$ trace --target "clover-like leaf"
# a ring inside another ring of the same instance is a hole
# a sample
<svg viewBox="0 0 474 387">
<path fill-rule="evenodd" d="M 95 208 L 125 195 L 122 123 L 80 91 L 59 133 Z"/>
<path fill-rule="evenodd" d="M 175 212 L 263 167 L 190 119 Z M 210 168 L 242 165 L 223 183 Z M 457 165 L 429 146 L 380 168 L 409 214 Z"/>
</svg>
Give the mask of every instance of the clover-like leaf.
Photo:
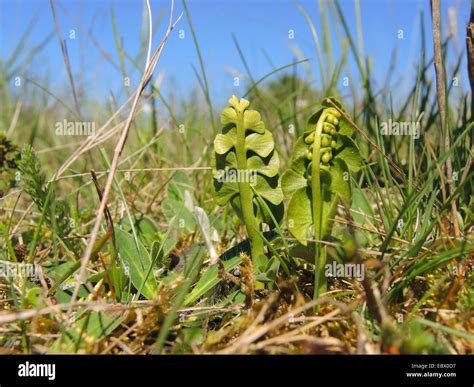
<svg viewBox="0 0 474 387">
<path fill-rule="evenodd" d="M 262 120 L 261 121 L 261 117 L 260 113 L 254 110 L 246 110 L 244 113 L 244 127 L 246 131 L 249 130 L 253 131 L 260 134 L 264 134 L 265 130 L 265 126 Z"/>
<path fill-rule="evenodd" d="M 258 155 L 263 158 L 267 157 L 272 151 L 274 148 L 273 135 L 266 129 L 262 134 L 257 133 L 253 133 L 247 136 L 245 140 L 245 150 L 254 152 Z"/>
<path fill-rule="evenodd" d="M 234 124 L 236 122 L 237 116 L 235 109 L 228 107 L 224 109 L 221 115 L 221 123 L 224 127 L 230 124 Z"/>
<path fill-rule="evenodd" d="M 235 146 L 237 140 L 236 137 L 235 129 L 231 130 L 225 134 L 217 134 L 215 139 L 214 142 L 214 148 L 216 153 L 221 155 L 226 153 Z"/>
<path fill-rule="evenodd" d="M 279 157 L 277 152 L 272 152 L 270 156 L 268 156 L 270 160 L 263 159 L 257 155 L 249 157 L 247 167 L 251 170 L 259 171 L 257 172 L 268 177 L 273 177 L 278 175 L 280 164 Z"/>
</svg>

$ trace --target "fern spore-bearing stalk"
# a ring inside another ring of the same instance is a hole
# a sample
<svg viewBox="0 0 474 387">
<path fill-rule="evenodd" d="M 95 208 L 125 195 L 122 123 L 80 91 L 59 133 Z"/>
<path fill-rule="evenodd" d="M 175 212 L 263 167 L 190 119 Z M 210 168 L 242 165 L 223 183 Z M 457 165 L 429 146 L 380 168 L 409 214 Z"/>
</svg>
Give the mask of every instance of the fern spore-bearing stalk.
<svg viewBox="0 0 474 387">
<path fill-rule="evenodd" d="M 339 122 L 340 114 L 335 108 L 327 108 L 322 113 L 314 132 L 305 138 L 305 143 L 311 143 L 313 139 L 312 150 L 312 156 L 311 173 L 312 179 L 311 183 L 313 199 L 312 201 L 314 236 L 317 241 L 322 240 L 322 197 L 320 171 L 321 167 L 325 168 L 332 158 L 332 149 L 331 145 L 336 146 L 336 142 L 333 138 L 337 132 L 337 126 Z M 315 276 L 314 299 L 318 298 L 319 294 L 326 291 L 327 286 L 324 275 L 324 267 L 326 263 L 326 250 L 321 248 L 320 244 L 316 241 L 315 256 Z M 323 140 L 325 146 L 321 148 Z"/>
<path fill-rule="evenodd" d="M 326 279 L 324 275 L 324 266 L 326 262 L 326 251 L 320 242 L 329 236 L 338 204 L 342 202 L 349 206 L 352 198 L 349 171 L 356 172 L 361 168 L 361 161 L 358 149 L 352 138 L 353 128 L 336 107 L 342 110 L 340 102 L 332 97 L 322 102 L 322 108 L 309 118 L 306 132 L 296 141 L 290 169 L 282 175 L 282 187 L 285 195 L 289 200 L 287 214 L 288 229 L 301 245 L 306 246 L 312 229 L 312 235 L 315 240 L 315 276 L 314 297 L 316 298 L 326 290 Z"/>
</svg>

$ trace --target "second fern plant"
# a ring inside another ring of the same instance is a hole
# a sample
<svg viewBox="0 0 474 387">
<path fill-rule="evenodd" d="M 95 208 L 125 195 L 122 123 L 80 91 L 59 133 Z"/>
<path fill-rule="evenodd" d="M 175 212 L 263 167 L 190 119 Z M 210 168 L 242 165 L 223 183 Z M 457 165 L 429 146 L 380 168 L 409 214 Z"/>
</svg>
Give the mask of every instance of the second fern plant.
<svg viewBox="0 0 474 387">
<path fill-rule="evenodd" d="M 338 204 L 342 202 L 349 206 L 351 201 L 351 191 L 350 172 L 357 172 L 361 166 L 361 160 L 358 149 L 352 138 L 353 128 L 341 114 L 342 110 L 340 102 L 334 98 L 328 98 L 322 104 L 322 108 L 310 117 L 307 124 L 307 129 L 295 144 L 291 165 L 291 169 L 285 172 L 282 177 L 282 186 L 285 196 L 289 198 L 287 213 L 287 219 L 288 229 L 301 244 L 306 246 L 308 238 L 312 237 L 316 240 L 315 247 L 315 278 L 314 299 L 326 290 L 326 279 L 324 275 L 324 266 L 326 262 L 326 249 L 318 242 L 329 237 Z"/>
</svg>

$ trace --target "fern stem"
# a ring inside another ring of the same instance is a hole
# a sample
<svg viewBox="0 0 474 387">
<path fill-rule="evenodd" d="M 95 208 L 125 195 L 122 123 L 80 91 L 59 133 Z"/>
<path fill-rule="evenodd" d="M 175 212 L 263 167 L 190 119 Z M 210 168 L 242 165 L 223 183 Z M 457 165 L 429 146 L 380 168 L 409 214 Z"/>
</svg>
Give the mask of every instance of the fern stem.
<svg viewBox="0 0 474 387">
<path fill-rule="evenodd" d="M 258 257 L 264 252 L 263 248 L 264 244 L 258 229 L 258 224 L 255 217 L 253 205 L 253 197 L 252 188 L 248 181 L 239 180 L 238 185 L 239 185 L 240 197 L 242 213 L 247 232 L 249 236 L 251 244 L 251 253 L 253 262 L 255 263 Z M 237 168 L 241 171 L 247 170 L 247 161 L 245 143 L 244 112 L 240 110 L 236 112 L 238 116 L 236 127 L 237 139 L 235 148 L 237 161 Z"/>
<path fill-rule="evenodd" d="M 323 270 L 326 258 L 324 250 L 318 241 L 322 240 L 322 207 L 321 186 L 320 173 L 321 151 L 321 137 L 323 126 L 326 116 L 326 112 L 323 112 L 316 126 L 314 139 L 311 171 L 312 179 L 311 183 L 312 193 L 312 204 L 313 218 L 314 238 L 316 239 L 315 246 L 315 277 L 313 298 L 317 299 L 321 293 L 326 290 L 326 283 Z"/>
</svg>

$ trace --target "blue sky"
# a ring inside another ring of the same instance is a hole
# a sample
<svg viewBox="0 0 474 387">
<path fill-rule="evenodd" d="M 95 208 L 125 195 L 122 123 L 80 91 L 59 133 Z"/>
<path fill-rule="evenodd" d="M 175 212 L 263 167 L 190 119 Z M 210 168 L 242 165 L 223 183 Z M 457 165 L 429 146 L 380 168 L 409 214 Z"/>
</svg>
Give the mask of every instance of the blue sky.
<svg viewBox="0 0 474 387">
<path fill-rule="evenodd" d="M 239 87 L 233 87 L 234 75 L 245 72 L 232 38 L 232 33 L 236 36 L 256 80 L 273 69 L 294 62 L 296 47 L 303 57 L 309 59 L 316 87 L 320 85 L 319 71 L 314 42 L 306 20 L 291 0 L 188 0 L 188 6 L 203 55 L 213 100 L 221 100 L 232 93 L 243 94 L 248 85 L 243 81 Z M 111 7 L 115 10 L 119 30 L 125 50 L 134 56 L 138 53 L 143 9 L 143 2 L 139 0 L 63 0 L 56 4 L 61 31 L 66 40 L 76 83 L 83 83 L 86 97 L 92 99 L 106 99 L 112 91 L 120 100 L 124 97 L 120 71 L 105 61 L 88 35 L 92 34 L 102 49 L 108 52 L 118 65 L 118 58 L 111 18 Z M 364 52 L 373 59 L 373 78 L 382 84 L 387 73 L 392 49 L 398 48 L 398 58 L 392 80 L 394 85 L 403 86 L 403 80 L 413 80 L 420 47 L 420 10 L 424 13 L 428 52 L 427 57 L 432 55 L 430 8 L 428 0 L 361 0 Z M 45 0 L 0 0 L 0 41 L 2 60 L 9 58 L 29 24 L 34 21 L 33 30 L 24 46 L 33 47 L 55 31 L 49 1 Z M 163 74 L 163 92 L 172 91 L 181 97 L 198 84 L 191 65 L 200 68 L 187 19 L 183 18 L 167 44 L 157 70 Z M 19 72 L 40 82 L 49 82 L 51 91 L 60 95 L 69 89 L 57 38 L 54 34 L 41 52 Z M 464 51 L 464 33 L 469 14 L 470 0 L 443 0 L 442 13 L 445 31 L 447 29 L 448 9 L 453 8 L 457 13 L 458 46 Z M 158 44 L 165 29 L 169 10 L 169 2 L 152 0 L 151 4 L 155 17 L 161 12 L 164 17 L 155 36 L 154 45 Z M 350 29 L 357 42 L 354 0 L 340 0 Z M 321 27 L 317 0 L 305 1 L 298 1 L 309 13 L 321 38 Z M 132 78 L 132 87 L 138 83 L 139 74 L 130 62 L 126 60 L 127 73 Z M 340 55 L 337 45 L 336 28 L 331 26 L 336 60 Z M 182 3 L 176 0 L 175 16 L 182 12 Z M 76 39 L 67 38 L 71 29 L 75 29 Z M 307 77 L 304 66 L 299 65 L 298 72 Z M 467 84 L 466 75 L 462 72 L 461 84 Z M 294 39 L 289 39 L 289 29 L 294 30 Z M 398 39 L 398 31 L 403 30 L 404 39 Z M 352 75 L 358 74 L 353 63 Z M 184 31 L 184 39 L 180 39 L 180 30 Z"/>
</svg>

